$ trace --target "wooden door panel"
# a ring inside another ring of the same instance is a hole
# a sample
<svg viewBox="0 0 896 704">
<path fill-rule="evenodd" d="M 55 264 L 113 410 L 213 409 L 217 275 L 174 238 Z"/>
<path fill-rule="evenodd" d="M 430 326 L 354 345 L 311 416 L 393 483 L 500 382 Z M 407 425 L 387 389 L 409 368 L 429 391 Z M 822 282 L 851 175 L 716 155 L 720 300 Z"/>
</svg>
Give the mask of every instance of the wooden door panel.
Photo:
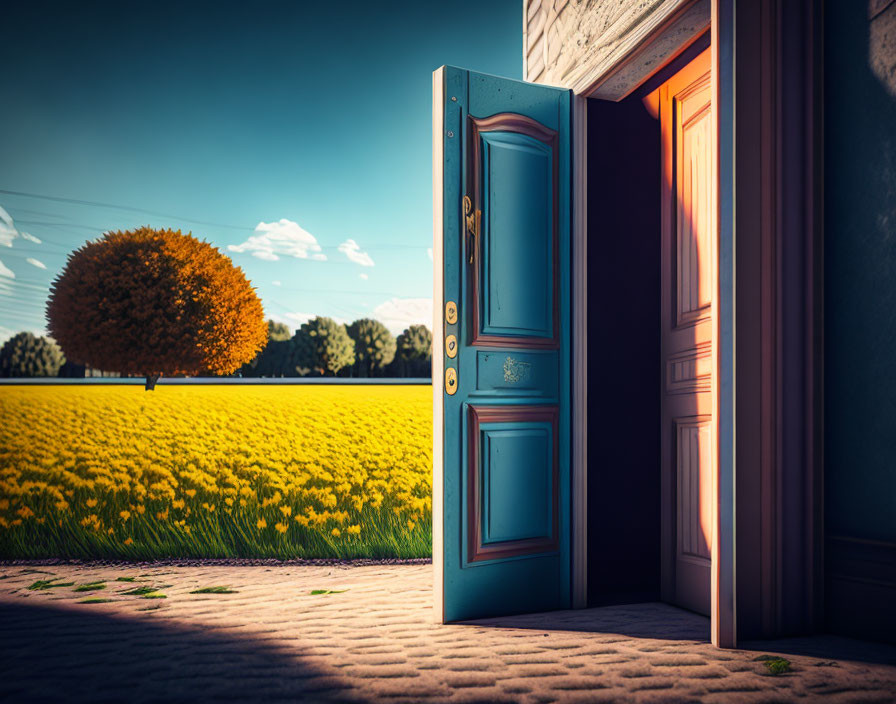
<svg viewBox="0 0 896 704">
<path fill-rule="evenodd" d="M 707 50 L 659 89 L 663 168 L 662 291 L 663 300 L 661 341 L 664 377 L 662 397 L 662 521 L 663 529 L 662 592 L 665 600 L 708 615 L 710 607 L 710 574 L 713 531 L 713 474 L 712 433 L 713 366 L 712 343 L 713 287 L 713 241 L 712 120 L 709 54 Z"/>
<path fill-rule="evenodd" d="M 677 248 L 677 326 L 687 325 L 709 318 L 712 299 L 711 261 L 712 251 L 711 226 L 712 188 L 710 87 L 707 75 L 705 80 L 701 79 L 695 88 L 676 99 L 679 114 L 676 145 L 676 178 L 677 210 L 676 216 Z"/>
<path fill-rule="evenodd" d="M 677 463 L 677 557 L 706 561 L 711 559 L 712 521 L 712 482 L 708 472 L 702 470 L 711 462 L 711 416 L 674 419 Z"/>
<path fill-rule="evenodd" d="M 468 182 L 471 186 L 472 211 L 482 213 L 476 234 L 468 240 L 469 258 L 473 268 L 471 301 L 473 305 L 471 344 L 519 348 L 553 348 L 559 345 L 559 295 L 557 217 L 559 174 L 558 132 L 522 115 L 505 113 L 482 119 L 470 117 L 469 139 Z"/>
<path fill-rule="evenodd" d="M 468 484 L 466 492 L 466 563 L 557 552 L 559 545 L 559 523 L 558 408 L 554 406 L 499 406 L 487 407 L 469 405 L 469 453 Z"/>
</svg>

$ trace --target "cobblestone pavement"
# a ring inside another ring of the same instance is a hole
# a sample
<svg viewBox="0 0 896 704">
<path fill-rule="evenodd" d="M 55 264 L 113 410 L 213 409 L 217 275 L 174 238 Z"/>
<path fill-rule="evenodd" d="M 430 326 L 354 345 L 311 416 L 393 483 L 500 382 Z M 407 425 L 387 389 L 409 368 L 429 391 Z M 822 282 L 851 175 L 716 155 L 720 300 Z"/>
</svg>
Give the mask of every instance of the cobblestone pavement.
<svg viewBox="0 0 896 704">
<path fill-rule="evenodd" d="M 717 650 L 707 644 L 708 620 L 666 605 L 653 604 L 560 612 L 447 626 L 433 623 L 430 565 L 353 566 L 260 566 L 121 567 L 78 565 L 39 567 L 0 565 L 0 702 L 242 701 L 451 702 L 775 702 L 779 701 L 882 702 L 896 699 L 896 649 L 837 638 L 816 638 L 765 643 L 761 649 Z M 793 671 L 773 677 L 759 656 L 786 652 Z M 75 591 L 77 586 L 105 580 L 105 590 Z M 230 587 L 235 593 L 191 593 L 207 587 Z M 53 580 L 61 586 L 28 590 L 36 580 Z"/>
</svg>

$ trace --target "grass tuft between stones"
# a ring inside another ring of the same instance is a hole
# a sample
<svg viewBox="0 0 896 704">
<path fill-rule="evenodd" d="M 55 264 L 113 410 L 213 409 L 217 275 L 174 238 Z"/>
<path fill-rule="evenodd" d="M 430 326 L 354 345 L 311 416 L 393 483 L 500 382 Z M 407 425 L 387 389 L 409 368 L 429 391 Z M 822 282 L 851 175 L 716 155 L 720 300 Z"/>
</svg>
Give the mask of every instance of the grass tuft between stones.
<svg viewBox="0 0 896 704">
<path fill-rule="evenodd" d="M 37 580 L 27 587 L 28 590 L 46 590 L 54 588 L 74 586 L 74 582 L 56 582 L 55 578 L 50 580 Z"/>
<path fill-rule="evenodd" d="M 315 589 L 310 592 L 311 595 L 318 595 L 339 594 L 345 592 L 349 590 L 335 590 L 319 589 Z"/>
<path fill-rule="evenodd" d="M 101 590 L 106 588 L 105 582 L 94 582 L 77 586 L 73 591 L 77 592 L 81 592 L 94 591 Z"/>
<path fill-rule="evenodd" d="M 226 586 L 212 586 L 210 587 L 204 587 L 191 591 L 190 594 L 229 594 L 238 593 L 237 590 L 233 590 Z"/>
<path fill-rule="evenodd" d="M 785 658 L 771 655 L 760 655 L 753 660 L 763 662 L 769 673 L 774 676 L 780 675 L 792 671 L 792 663 Z"/>
</svg>

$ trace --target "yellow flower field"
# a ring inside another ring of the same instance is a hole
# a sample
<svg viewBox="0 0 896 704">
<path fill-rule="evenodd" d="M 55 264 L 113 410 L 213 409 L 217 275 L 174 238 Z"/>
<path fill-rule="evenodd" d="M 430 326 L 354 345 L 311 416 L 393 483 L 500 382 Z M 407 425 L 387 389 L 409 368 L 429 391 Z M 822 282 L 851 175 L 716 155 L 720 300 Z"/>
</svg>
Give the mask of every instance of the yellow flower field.
<svg viewBox="0 0 896 704">
<path fill-rule="evenodd" d="M 420 557 L 431 554 L 431 389 L 427 386 L 160 386 L 151 393 L 138 386 L 0 386 L 0 558 L 43 557 L 115 557 L 133 559 L 172 557 Z"/>
</svg>

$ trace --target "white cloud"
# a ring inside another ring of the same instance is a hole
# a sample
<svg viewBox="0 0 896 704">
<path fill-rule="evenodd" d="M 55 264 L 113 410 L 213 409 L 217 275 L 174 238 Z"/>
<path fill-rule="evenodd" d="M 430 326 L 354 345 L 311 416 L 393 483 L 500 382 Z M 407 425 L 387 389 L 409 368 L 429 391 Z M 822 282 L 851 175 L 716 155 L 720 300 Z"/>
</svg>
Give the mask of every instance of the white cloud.
<svg viewBox="0 0 896 704">
<path fill-rule="evenodd" d="M 432 330 L 433 326 L 433 313 L 432 309 L 433 303 L 431 298 L 392 298 L 373 308 L 373 317 L 383 322 L 393 334 L 399 334 L 411 324 L 423 324 Z"/>
<path fill-rule="evenodd" d="M 361 273 L 360 275 L 359 273 L 359 278 L 363 280 L 368 280 L 369 278 L 367 274 L 363 273 Z"/>
<path fill-rule="evenodd" d="M 321 253 L 321 248 L 315 237 L 302 228 L 296 223 L 285 218 L 275 222 L 268 223 L 260 222 L 255 229 L 256 234 L 249 237 L 247 241 L 237 245 L 229 245 L 227 250 L 239 253 L 248 252 L 257 258 L 267 261 L 278 261 L 281 255 L 302 259 L 311 259 L 319 261 L 326 260 L 326 256 Z"/>
<path fill-rule="evenodd" d="M 0 245 L 8 247 L 12 247 L 12 243 L 18 236 L 33 243 L 40 244 L 41 240 L 30 233 L 18 231 L 10 214 L 0 205 Z"/>
<path fill-rule="evenodd" d="M 432 247 L 427 249 L 427 254 L 430 260 L 430 261 L 434 261 L 434 255 Z"/>
<path fill-rule="evenodd" d="M 338 250 L 346 255 L 348 259 L 362 266 L 374 267 L 374 262 L 368 253 L 360 250 L 360 246 L 352 239 L 348 239 L 338 246 Z"/>
<path fill-rule="evenodd" d="M 271 282 L 274 286 L 278 286 L 278 287 L 282 285 L 280 280 L 275 280 Z"/>
<path fill-rule="evenodd" d="M 42 262 L 34 258 L 28 257 L 26 261 L 36 267 L 42 269 L 47 269 L 46 265 Z"/>
<path fill-rule="evenodd" d="M 0 277 L 15 278 L 15 273 L 7 267 L 0 260 Z"/>
</svg>

